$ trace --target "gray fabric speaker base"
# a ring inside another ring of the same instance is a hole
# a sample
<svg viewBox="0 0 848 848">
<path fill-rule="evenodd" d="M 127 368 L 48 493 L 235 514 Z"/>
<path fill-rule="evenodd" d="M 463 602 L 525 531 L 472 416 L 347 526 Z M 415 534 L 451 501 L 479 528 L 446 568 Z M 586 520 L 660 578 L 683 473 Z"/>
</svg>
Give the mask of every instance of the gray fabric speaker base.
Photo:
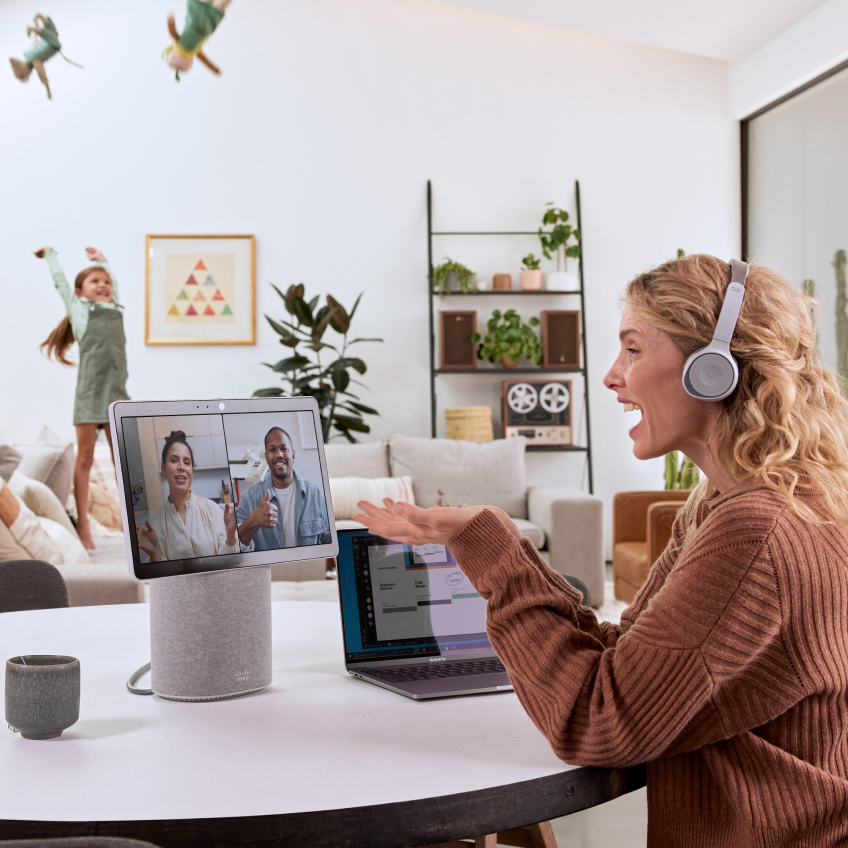
<svg viewBox="0 0 848 848">
<path fill-rule="evenodd" d="M 151 663 L 151 688 L 156 695 L 169 700 L 190 701 L 220 700 L 259 691 L 270 685 L 272 677 L 271 634 L 271 566 L 261 566 L 150 580 Z"/>
</svg>

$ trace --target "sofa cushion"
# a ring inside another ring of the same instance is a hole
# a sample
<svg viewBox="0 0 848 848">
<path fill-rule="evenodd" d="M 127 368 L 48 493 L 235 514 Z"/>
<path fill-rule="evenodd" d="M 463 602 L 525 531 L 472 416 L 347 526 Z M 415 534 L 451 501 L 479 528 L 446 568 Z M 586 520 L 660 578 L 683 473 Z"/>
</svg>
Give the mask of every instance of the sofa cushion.
<svg viewBox="0 0 848 848">
<path fill-rule="evenodd" d="M 513 517 L 526 518 L 525 439 L 521 437 L 482 443 L 447 439 L 429 439 L 392 434 L 389 438 L 390 463 L 393 476 L 411 476 L 417 505 L 427 508 L 441 502 L 444 506 L 489 505 L 500 507 Z"/>
<path fill-rule="evenodd" d="M 8 445 L 0 445 L 0 478 L 8 482 L 20 462 L 22 455 L 18 450 Z"/>
<path fill-rule="evenodd" d="M 75 565 L 90 564 L 90 557 L 75 532 L 70 531 L 60 523 L 45 517 L 38 517 L 38 522 L 42 528 L 59 549 L 61 556 L 61 564 L 68 565 Z"/>
<path fill-rule="evenodd" d="M 37 516 L 47 518 L 61 525 L 76 537 L 76 531 L 65 509 L 54 493 L 46 484 L 28 477 L 16 469 L 9 481 L 9 487 Z"/>
<path fill-rule="evenodd" d="M 328 472 L 330 477 L 348 477 L 387 478 L 391 476 L 389 469 L 387 441 L 383 440 L 378 442 L 362 444 L 349 444 L 333 443 L 324 445 Z"/>
<path fill-rule="evenodd" d="M 336 530 L 361 529 L 365 529 L 364 525 L 351 519 L 340 519 L 335 521 Z"/>
<path fill-rule="evenodd" d="M 382 499 L 388 497 L 395 501 L 403 501 L 415 504 L 412 478 L 407 476 L 399 478 L 382 477 L 378 478 L 346 477 L 330 477 L 330 486 L 335 519 L 350 519 L 359 509 L 356 503 L 361 500 L 367 500 L 382 507 Z"/>
<path fill-rule="evenodd" d="M 529 521 L 525 519 L 514 518 L 513 521 L 525 537 L 528 538 L 537 550 L 541 550 L 545 547 L 546 539 L 543 529 Z"/>
<path fill-rule="evenodd" d="M 36 443 L 24 449 L 22 458 L 17 468 L 22 474 L 45 484 L 54 492 L 62 505 L 67 501 L 71 486 L 75 459 L 73 445 L 63 440 L 45 426 Z"/>
<path fill-rule="evenodd" d="M 41 526 L 36 515 L 24 504 L 19 499 L 4 481 L 0 480 L 0 560 L 37 559 L 56 565 L 62 561 L 62 556 L 59 548 Z"/>
<path fill-rule="evenodd" d="M 614 572 L 632 585 L 639 587 L 646 581 L 650 566 L 648 558 L 647 542 L 620 542 L 613 547 L 613 558 Z"/>
</svg>

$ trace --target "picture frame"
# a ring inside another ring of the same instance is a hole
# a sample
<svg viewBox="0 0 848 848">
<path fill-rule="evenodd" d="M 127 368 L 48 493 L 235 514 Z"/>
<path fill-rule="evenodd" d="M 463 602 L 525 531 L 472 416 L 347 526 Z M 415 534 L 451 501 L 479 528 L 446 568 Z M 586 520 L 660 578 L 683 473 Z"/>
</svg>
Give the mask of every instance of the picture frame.
<svg viewBox="0 0 848 848">
<path fill-rule="evenodd" d="M 255 235 L 182 235 L 148 234 L 146 238 L 145 345 L 220 345 L 256 343 L 255 299 Z"/>
</svg>

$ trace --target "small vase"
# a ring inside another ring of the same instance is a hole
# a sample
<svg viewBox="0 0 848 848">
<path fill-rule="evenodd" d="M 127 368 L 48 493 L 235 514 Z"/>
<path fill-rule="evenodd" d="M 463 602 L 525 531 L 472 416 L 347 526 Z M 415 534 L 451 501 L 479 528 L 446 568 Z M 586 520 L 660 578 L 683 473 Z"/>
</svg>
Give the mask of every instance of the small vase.
<svg viewBox="0 0 848 848">
<path fill-rule="evenodd" d="M 507 291 L 512 289 L 512 279 L 510 274 L 501 273 L 493 275 L 493 290 L 498 291 Z"/>
<path fill-rule="evenodd" d="M 543 272 L 540 270 L 534 269 L 536 270 L 522 270 L 519 275 L 520 277 L 522 290 L 541 290 L 543 281 Z"/>
<path fill-rule="evenodd" d="M 512 369 L 518 367 L 520 362 L 520 358 L 514 362 L 510 361 L 507 356 L 502 356 L 500 359 L 500 364 L 505 368 Z"/>
<path fill-rule="evenodd" d="M 547 276 L 547 288 L 552 290 L 561 291 L 579 291 L 580 287 L 579 277 L 576 273 L 567 271 L 555 272 Z"/>
</svg>

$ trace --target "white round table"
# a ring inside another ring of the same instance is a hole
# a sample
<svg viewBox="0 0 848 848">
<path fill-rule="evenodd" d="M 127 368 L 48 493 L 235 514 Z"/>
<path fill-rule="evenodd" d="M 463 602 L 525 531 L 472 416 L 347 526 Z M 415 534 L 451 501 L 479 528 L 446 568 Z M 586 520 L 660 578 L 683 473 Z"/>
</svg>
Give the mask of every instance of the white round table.
<svg viewBox="0 0 848 848">
<path fill-rule="evenodd" d="M 274 674 L 272 687 L 258 694 L 225 701 L 188 703 L 131 695 L 124 686 L 129 674 L 149 660 L 149 608 L 145 605 L 102 606 L 0 614 L 0 639 L 5 659 L 20 654 L 67 654 L 81 659 L 81 719 L 57 740 L 31 742 L 5 729 L 0 732 L 0 839 L 103 834 L 146 839 L 160 846 L 274 844 L 393 846 L 422 844 L 507 829 L 560 816 L 610 799 L 644 784 L 644 769 L 581 769 L 559 761 L 511 692 L 417 702 L 349 677 L 344 668 L 339 607 L 329 603 L 290 602 L 273 604 Z"/>
</svg>

